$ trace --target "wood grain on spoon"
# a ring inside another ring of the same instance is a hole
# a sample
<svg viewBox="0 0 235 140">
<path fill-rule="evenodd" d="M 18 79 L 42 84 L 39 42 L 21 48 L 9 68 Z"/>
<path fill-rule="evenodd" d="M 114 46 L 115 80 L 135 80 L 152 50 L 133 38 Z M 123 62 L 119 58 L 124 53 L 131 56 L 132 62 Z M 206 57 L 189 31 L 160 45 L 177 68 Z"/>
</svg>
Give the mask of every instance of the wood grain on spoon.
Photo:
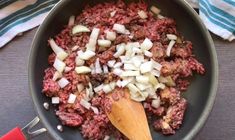
<svg viewBox="0 0 235 140">
<path fill-rule="evenodd" d="M 120 97 L 117 101 L 113 99 L 111 93 L 109 96 L 112 102 L 111 112 L 107 112 L 108 117 L 113 125 L 120 131 L 128 138 L 131 140 L 152 140 L 147 120 L 145 112 L 143 107 L 141 103 L 133 101 L 130 98 L 128 89 L 124 91 L 124 97 L 119 94 L 116 95 Z"/>
</svg>

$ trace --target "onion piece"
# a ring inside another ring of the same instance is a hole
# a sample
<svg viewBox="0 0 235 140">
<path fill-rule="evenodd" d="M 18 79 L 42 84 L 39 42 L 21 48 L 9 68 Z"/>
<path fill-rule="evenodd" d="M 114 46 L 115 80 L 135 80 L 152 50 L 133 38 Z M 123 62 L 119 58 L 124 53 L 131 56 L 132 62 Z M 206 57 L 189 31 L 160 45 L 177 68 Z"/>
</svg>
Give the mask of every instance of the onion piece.
<svg viewBox="0 0 235 140">
<path fill-rule="evenodd" d="M 143 91 L 151 87 L 151 85 L 148 85 L 140 83 L 135 83 L 136 87 L 140 90 Z"/>
<path fill-rule="evenodd" d="M 125 77 L 138 76 L 140 75 L 140 71 L 123 71 L 121 75 L 121 77 Z"/>
<path fill-rule="evenodd" d="M 177 36 L 173 34 L 168 34 L 166 35 L 169 40 L 177 40 Z"/>
<path fill-rule="evenodd" d="M 92 33 L 91 31 L 90 39 L 95 40 L 97 40 L 100 32 L 100 29 L 96 28 L 93 28 Z"/>
<path fill-rule="evenodd" d="M 161 10 L 154 6 L 151 6 L 150 10 L 155 14 L 158 15 L 161 11 Z"/>
<path fill-rule="evenodd" d="M 121 45 L 117 47 L 117 51 L 116 52 L 113 56 L 116 58 L 117 58 L 122 55 L 125 51 L 125 46 L 123 45 Z"/>
<path fill-rule="evenodd" d="M 72 70 L 72 67 L 65 67 L 64 72 L 66 73 Z"/>
<path fill-rule="evenodd" d="M 91 74 L 96 74 L 96 70 L 94 64 L 91 64 L 90 66 L 91 70 Z"/>
<path fill-rule="evenodd" d="M 120 68 L 123 64 L 124 63 L 118 62 L 112 67 L 115 68 Z"/>
<path fill-rule="evenodd" d="M 110 40 L 106 40 L 102 39 L 103 40 L 99 39 L 98 41 L 98 45 L 101 47 L 110 47 L 111 45 L 111 41 Z"/>
<path fill-rule="evenodd" d="M 89 81 L 88 85 L 89 85 L 88 91 L 89 89 L 89 98 L 92 98 L 94 94 L 92 85 Z"/>
<path fill-rule="evenodd" d="M 80 66 L 84 65 L 85 61 L 79 58 L 81 57 L 77 56 L 75 60 L 76 66 Z"/>
<path fill-rule="evenodd" d="M 162 67 L 162 65 L 161 64 L 157 62 L 152 59 L 151 60 L 153 63 L 153 68 L 159 71 L 161 71 Z"/>
<path fill-rule="evenodd" d="M 116 38 L 116 33 L 111 31 L 106 31 L 106 39 L 111 40 L 109 41 L 114 41 Z"/>
<path fill-rule="evenodd" d="M 102 69 L 100 63 L 99 58 L 97 58 L 95 64 L 95 69 L 97 74 L 98 74 L 102 73 Z"/>
<path fill-rule="evenodd" d="M 103 90 L 106 94 L 112 91 L 112 86 L 111 88 L 109 84 L 107 84 L 103 86 Z"/>
<path fill-rule="evenodd" d="M 114 17 L 116 13 L 116 11 L 112 11 L 110 14 L 110 17 Z"/>
<path fill-rule="evenodd" d="M 105 134 L 104 140 L 110 140 L 110 136 L 106 135 Z"/>
<path fill-rule="evenodd" d="M 97 107 L 91 106 L 91 110 L 92 109 L 94 113 L 98 115 L 99 113 L 99 111 Z"/>
<path fill-rule="evenodd" d="M 52 104 L 59 104 L 60 102 L 60 101 L 59 97 L 53 97 L 51 98 Z"/>
<path fill-rule="evenodd" d="M 138 70 L 138 69 L 134 64 L 130 64 L 126 63 L 128 64 L 124 64 L 124 70 Z"/>
<path fill-rule="evenodd" d="M 144 62 L 144 56 L 136 56 L 132 57 L 131 61 L 132 61 L 134 65 L 138 68 L 141 66 L 142 62 Z"/>
<path fill-rule="evenodd" d="M 149 77 L 148 76 L 138 75 L 140 76 L 136 76 L 136 81 L 140 83 L 147 84 L 149 83 Z"/>
<path fill-rule="evenodd" d="M 164 19 L 165 17 L 163 15 L 159 14 L 157 16 L 158 19 Z"/>
<path fill-rule="evenodd" d="M 120 89 L 122 86 L 122 81 L 120 80 L 119 79 L 116 83 L 116 84 Z"/>
<path fill-rule="evenodd" d="M 131 96 L 130 98 L 135 101 L 140 102 L 145 101 L 146 98 L 142 96 L 139 96 L 135 97 Z"/>
<path fill-rule="evenodd" d="M 60 72 L 56 71 L 53 76 L 52 80 L 55 81 L 63 76 L 62 75 Z"/>
<path fill-rule="evenodd" d="M 70 16 L 68 24 L 68 26 L 73 26 L 75 22 L 75 16 L 73 15 L 74 16 Z"/>
<path fill-rule="evenodd" d="M 111 60 L 107 62 L 108 66 L 111 68 L 113 67 L 116 62 L 116 60 Z"/>
<path fill-rule="evenodd" d="M 152 70 L 151 72 L 154 76 L 159 77 L 161 73 L 159 72 L 161 71 L 156 70 Z"/>
<path fill-rule="evenodd" d="M 103 65 L 103 72 L 107 74 L 108 72 L 109 74 L 109 71 L 107 65 Z"/>
<path fill-rule="evenodd" d="M 149 62 L 142 63 L 140 67 L 140 69 L 141 73 L 145 73 L 150 72 L 153 70 L 153 65 L 152 61 L 147 61 Z"/>
<path fill-rule="evenodd" d="M 124 87 L 133 81 L 134 81 L 134 78 L 133 77 L 129 77 L 124 79 L 121 81 L 121 87 Z"/>
<path fill-rule="evenodd" d="M 68 103 L 71 104 L 75 103 L 77 96 L 73 94 L 70 94 L 68 99 Z"/>
<path fill-rule="evenodd" d="M 99 85 L 98 87 L 94 88 L 94 90 L 96 93 L 102 90 L 104 86 L 103 84 Z"/>
<path fill-rule="evenodd" d="M 154 90 L 161 89 L 165 89 L 166 86 L 164 85 L 166 84 L 160 83 L 158 84 L 154 87 L 156 89 Z"/>
<path fill-rule="evenodd" d="M 148 18 L 148 17 L 145 11 L 141 10 L 139 11 L 138 12 L 138 16 L 139 14 L 140 18 L 144 19 Z"/>
<path fill-rule="evenodd" d="M 82 92 L 85 88 L 83 84 L 77 84 L 77 88 L 78 92 Z"/>
<path fill-rule="evenodd" d="M 88 67 L 84 66 L 78 66 L 80 67 L 76 67 L 75 70 L 78 74 L 84 74 L 92 72 L 90 71 L 92 70 Z"/>
<path fill-rule="evenodd" d="M 62 88 L 66 87 L 69 83 L 69 81 L 65 78 L 64 77 L 62 78 L 58 81 L 59 86 Z"/>
<path fill-rule="evenodd" d="M 143 50 L 147 50 L 147 51 L 151 49 L 153 45 L 152 41 L 150 39 L 146 38 L 145 39 L 141 45 L 141 49 Z"/>
<path fill-rule="evenodd" d="M 113 82 L 109 83 L 109 85 L 110 86 L 112 90 L 114 90 L 116 86 L 116 82 Z"/>
<path fill-rule="evenodd" d="M 157 109 L 158 108 L 160 107 L 160 102 L 161 102 L 159 97 L 156 99 L 152 100 L 151 106 Z"/>
<path fill-rule="evenodd" d="M 89 50 L 95 52 L 96 48 L 96 45 L 97 41 L 93 39 L 90 39 L 88 43 L 87 43 L 85 47 L 86 47 L 86 50 Z"/>
<path fill-rule="evenodd" d="M 78 57 L 83 60 L 88 60 L 96 55 L 96 53 L 90 50 L 87 50 L 84 52 L 80 50 L 81 51 L 76 52 L 78 53 Z"/>
<path fill-rule="evenodd" d="M 130 83 L 127 85 L 127 86 L 131 93 L 136 93 L 141 91 L 134 85 L 135 84 Z"/>
<path fill-rule="evenodd" d="M 56 58 L 54 62 L 53 66 L 58 72 L 62 73 L 64 70 L 66 66 L 66 64 L 57 58 Z"/>
<path fill-rule="evenodd" d="M 150 73 L 149 75 L 148 73 L 149 81 L 153 86 L 156 86 L 158 83 L 159 85 L 159 83 L 157 79 L 154 75 Z"/>
<path fill-rule="evenodd" d="M 133 50 L 133 52 L 138 54 L 143 52 L 142 51 L 140 48 L 134 47 L 133 48 L 132 52 Z"/>
<path fill-rule="evenodd" d="M 85 26 L 81 25 L 75 25 L 72 29 L 72 33 L 73 35 L 84 32 L 90 32 L 90 29 Z"/>
<path fill-rule="evenodd" d="M 114 74 L 118 76 L 121 76 L 123 72 L 124 71 L 119 68 L 115 68 L 113 71 L 113 75 Z"/>
<path fill-rule="evenodd" d="M 87 101 L 83 99 L 81 99 L 80 102 L 80 104 L 84 107 L 89 110 L 91 106 L 91 105 L 92 104 Z"/>
<path fill-rule="evenodd" d="M 120 24 L 114 24 L 113 26 L 113 30 L 117 31 L 119 33 L 126 34 L 126 29 L 124 25 Z"/>
<path fill-rule="evenodd" d="M 72 48 L 72 51 L 76 51 L 79 47 L 80 46 L 76 45 Z"/>
<path fill-rule="evenodd" d="M 173 40 L 171 40 L 167 48 L 166 53 L 167 56 L 170 57 L 171 50 L 175 43 L 175 41 Z"/>
<path fill-rule="evenodd" d="M 68 55 L 69 54 L 65 52 L 64 49 L 63 49 L 57 45 L 55 41 L 53 39 L 49 39 L 49 41 L 48 41 L 52 49 L 56 54 L 58 59 L 60 59 L 62 62 Z"/>
<path fill-rule="evenodd" d="M 144 55 L 150 58 L 154 56 L 153 55 L 150 51 L 145 50 L 144 53 Z"/>
</svg>

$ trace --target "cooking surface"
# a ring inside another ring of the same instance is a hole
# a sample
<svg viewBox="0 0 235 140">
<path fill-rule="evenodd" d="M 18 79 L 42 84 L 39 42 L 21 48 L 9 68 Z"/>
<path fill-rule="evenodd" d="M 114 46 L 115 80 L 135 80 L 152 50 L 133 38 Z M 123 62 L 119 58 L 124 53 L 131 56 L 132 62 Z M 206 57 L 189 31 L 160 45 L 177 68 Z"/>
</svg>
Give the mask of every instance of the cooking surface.
<svg viewBox="0 0 235 140">
<path fill-rule="evenodd" d="M 35 29 L 24 34 L 24 36 L 18 37 L 16 39 L 0 50 L 0 103 L 1 101 L 0 110 L 0 136 L 16 126 L 18 124 L 21 128 L 30 121 L 36 116 L 36 112 L 34 109 L 31 97 L 30 97 L 28 84 L 27 73 L 27 67 L 29 51 L 32 39 L 37 29 Z M 214 140 L 235 139 L 235 118 L 234 120 L 235 112 L 235 89 L 233 89 L 235 85 L 235 40 L 231 43 L 224 41 L 217 37 L 213 36 L 217 52 L 220 70 L 219 71 L 219 84 L 218 89 L 217 96 L 214 107 L 210 116 L 204 127 L 196 138 L 196 140 Z M 43 134 L 34 140 L 51 140 L 50 136 L 47 134 Z"/>
</svg>

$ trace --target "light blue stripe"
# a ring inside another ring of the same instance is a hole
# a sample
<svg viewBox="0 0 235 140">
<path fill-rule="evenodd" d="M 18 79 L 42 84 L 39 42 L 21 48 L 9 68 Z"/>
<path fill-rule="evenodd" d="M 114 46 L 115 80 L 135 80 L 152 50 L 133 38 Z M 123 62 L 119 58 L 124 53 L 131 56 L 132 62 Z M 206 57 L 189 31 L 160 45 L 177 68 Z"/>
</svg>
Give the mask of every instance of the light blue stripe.
<svg viewBox="0 0 235 140">
<path fill-rule="evenodd" d="M 0 32 L 0 36 L 2 36 L 3 35 L 13 27 L 22 23 L 26 22 L 31 19 L 37 16 L 46 12 L 50 10 L 54 5 L 49 5 L 49 6 L 39 10 L 39 11 L 27 17 L 22 18 L 9 25 Z"/>
<path fill-rule="evenodd" d="M 4 8 L 17 1 L 18 0 L 10 0 L 6 1 L 4 3 L 0 4 L 0 9 Z"/>
<path fill-rule="evenodd" d="M 232 22 L 235 23 L 235 17 L 232 15 L 228 13 L 227 12 L 220 9 L 210 3 L 209 0 L 200 0 L 199 3 L 202 2 L 203 2 L 208 5 L 209 5 L 209 7 L 212 11 L 221 15 L 222 16 L 223 16 Z"/>
<path fill-rule="evenodd" d="M 204 8 L 205 6 L 205 10 L 206 8 L 208 13 L 211 17 L 212 16 L 217 19 L 221 21 L 223 21 L 223 23 L 228 24 L 226 25 L 231 26 L 231 28 L 235 28 L 235 21 L 233 22 L 226 17 L 227 16 L 221 15 L 220 14 L 220 13 L 213 11 L 212 10 L 209 4 L 206 4 L 205 1 L 204 2 L 203 0 L 199 3 L 203 5 Z"/>
<path fill-rule="evenodd" d="M 234 34 L 235 34 L 235 32 L 234 28 L 232 28 L 223 23 L 224 22 L 218 21 L 218 20 L 213 18 L 209 15 L 208 14 L 207 10 L 205 9 L 201 3 L 199 3 L 200 12 L 204 13 L 205 15 L 208 19 L 209 20 L 211 20 L 209 21 L 216 25 L 221 27 L 222 28 L 223 28 Z"/>
<path fill-rule="evenodd" d="M 6 3 L 12 1 L 10 0 L 3 0 L 1 1 L 0 2 L 0 6 L 4 5 Z"/>
<path fill-rule="evenodd" d="M 235 1 L 229 0 L 222 0 L 225 2 L 235 7 Z"/>
</svg>

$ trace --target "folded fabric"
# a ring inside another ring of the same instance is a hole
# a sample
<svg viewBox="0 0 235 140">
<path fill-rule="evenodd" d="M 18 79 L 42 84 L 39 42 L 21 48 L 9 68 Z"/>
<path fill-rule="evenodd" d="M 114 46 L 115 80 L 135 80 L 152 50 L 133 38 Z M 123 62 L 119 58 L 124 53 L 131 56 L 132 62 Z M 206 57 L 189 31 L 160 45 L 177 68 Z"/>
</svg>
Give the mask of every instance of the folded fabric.
<svg viewBox="0 0 235 140">
<path fill-rule="evenodd" d="M 199 14 L 206 27 L 213 33 L 223 38 L 224 39 L 231 41 L 235 39 L 235 0 L 190 0 L 186 0 L 195 7 L 197 7 L 198 6 L 199 10 Z"/>
<path fill-rule="evenodd" d="M 44 19 L 47 15 L 50 10 L 59 0 L 0 0 L 0 48 L 2 47 L 20 33 L 24 32 L 35 27 L 36 27 L 41 24 Z"/>
</svg>

